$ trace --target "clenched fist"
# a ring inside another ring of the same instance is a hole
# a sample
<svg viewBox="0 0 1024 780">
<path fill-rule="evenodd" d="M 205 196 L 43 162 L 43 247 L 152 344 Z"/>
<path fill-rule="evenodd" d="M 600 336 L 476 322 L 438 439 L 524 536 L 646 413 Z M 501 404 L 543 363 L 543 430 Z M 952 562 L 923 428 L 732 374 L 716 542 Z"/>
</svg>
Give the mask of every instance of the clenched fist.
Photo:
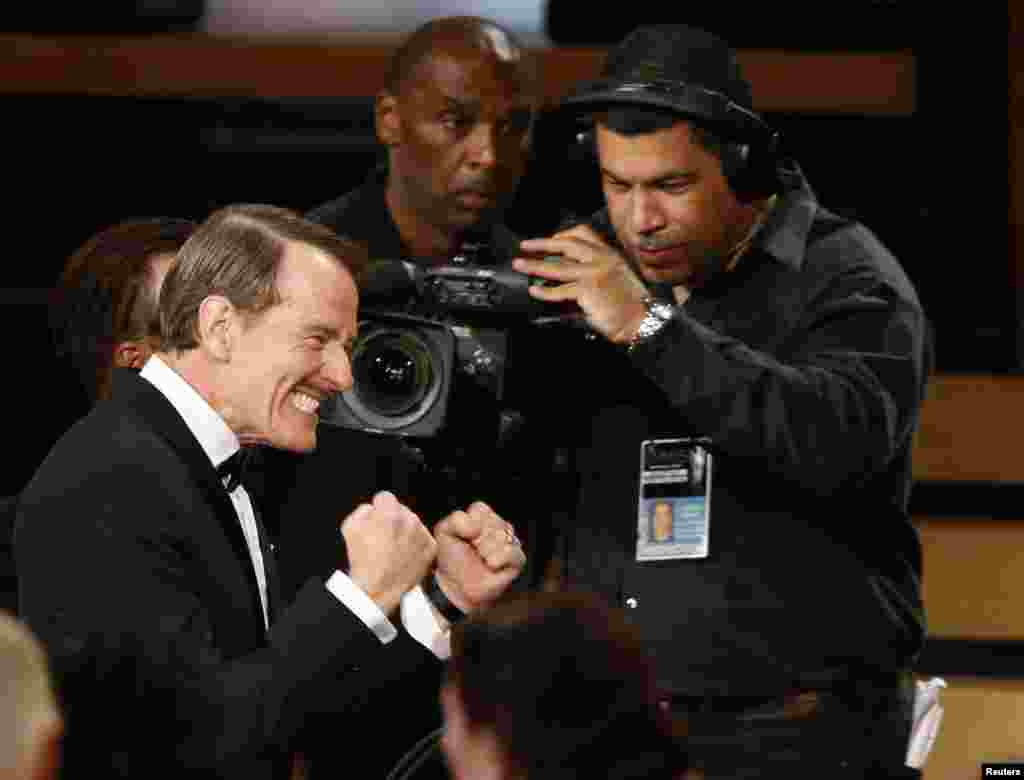
<svg viewBox="0 0 1024 780">
<path fill-rule="evenodd" d="M 520 574 L 526 561 L 526 556 L 511 526 L 483 501 L 476 501 L 465 511 L 453 512 L 437 524 L 434 531 L 438 547 L 437 568 L 436 575 L 440 586 L 452 602 L 464 612 L 470 612 L 485 606 L 499 597 Z"/>
<path fill-rule="evenodd" d="M 399 502 L 392 493 L 384 491 L 376 494 L 370 504 L 361 504 L 342 522 L 341 531 L 346 543 L 350 567 L 348 573 L 351 580 L 365 591 L 386 615 L 397 609 L 403 595 L 422 580 L 433 564 L 437 547 L 434 538 L 415 513 Z"/>
</svg>

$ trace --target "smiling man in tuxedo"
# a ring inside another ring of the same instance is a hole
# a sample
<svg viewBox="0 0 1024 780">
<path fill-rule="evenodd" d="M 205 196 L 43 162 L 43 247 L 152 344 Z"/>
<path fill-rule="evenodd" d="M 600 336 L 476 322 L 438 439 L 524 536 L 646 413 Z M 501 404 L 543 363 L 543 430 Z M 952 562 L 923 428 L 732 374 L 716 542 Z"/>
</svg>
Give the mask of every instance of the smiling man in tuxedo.
<svg viewBox="0 0 1024 780">
<path fill-rule="evenodd" d="M 159 303 L 161 348 L 139 372 L 115 372 L 112 394 L 60 440 L 21 496 L 15 539 L 22 613 L 53 656 L 68 710 L 67 768 L 117 776 L 181 775 L 257 778 L 285 777 L 308 724 L 324 713 L 344 713 L 355 719 L 365 699 L 416 689 L 398 682 L 402 677 L 436 679 L 447 648 L 448 622 L 434 603 L 472 612 L 496 598 L 520 572 L 525 558 L 503 521 L 483 506 L 454 514 L 430 532 L 411 510 L 385 491 L 356 507 L 339 507 L 340 530 L 334 541 L 336 569 L 328 578 L 311 577 L 288 606 L 280 599 L 274 555 L 254 503 L 235 469 L 244 447 L 257 444 L 299 452 L 315 447 L 317 403 L 352 384 L 348 352 L 357 330 L 357 278 L 366 261 L 361 249 L 291 212 L 267 206 L 241 206 L 216 211 L 181 248 L 163 283 Z M 426 583 L 439 602 L 429 601 L 420 585 Z"/>
</svg>

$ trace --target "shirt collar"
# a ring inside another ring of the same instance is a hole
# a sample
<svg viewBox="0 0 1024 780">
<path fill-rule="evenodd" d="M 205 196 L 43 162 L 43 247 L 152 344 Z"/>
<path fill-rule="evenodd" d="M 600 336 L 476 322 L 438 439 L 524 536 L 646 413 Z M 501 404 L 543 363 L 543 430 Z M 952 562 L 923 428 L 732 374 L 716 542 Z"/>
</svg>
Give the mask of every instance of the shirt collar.
<svg viewBox="0 0 1024 780">
<path fill-rule="evenodd" d="M 389 171 L 385 162 L 371 170 L 355 195 L 355 208 L 362 238 L 369 243 L 375 257 L 396 258 L 417 262 L 402 238 L 387 206 L 386 193 Z M 465 230 L 462 239 L 462 249 L 457 249 L 455 254 L 470 258 L 475 264 L 478 259 L 475 247 L 486 247 L 484 256 L 491 258 L 480 264 L 492 264 L 497 261 L 509 262 L 518 252 L 519 237 L 506 227 L 501 219 L 496 217 L 482 226 Z"/>
<path fill-rule="evenodd" d="M 386 163 L 377 166 L 370 171 L 362 186 L 355 193 L 355 209 L 357 216 L 357 231 L 363 233 L 361 237 L 372 245 L 372 250 L 377 256 L 392 259 L 407 259 L 408 251 L 386 205 L 386 193 L 388 170 Z"/>
<path fill-rule="evenodd" d="M 210 460 L 215 468 L 240 449 L 240 441 L 224 420 L 188 382 L 158 357 L 154 355 L 148 359 L 139 375 L 148 381 L 162 393 L 180 415 Z"/>
</svg>

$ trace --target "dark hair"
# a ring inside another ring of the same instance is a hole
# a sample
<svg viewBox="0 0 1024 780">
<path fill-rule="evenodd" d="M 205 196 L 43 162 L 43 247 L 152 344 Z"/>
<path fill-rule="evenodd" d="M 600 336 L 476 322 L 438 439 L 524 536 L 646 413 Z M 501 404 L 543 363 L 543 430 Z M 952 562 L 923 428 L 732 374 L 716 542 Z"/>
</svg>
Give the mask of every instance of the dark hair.
<svg viewBox="0 0 1024 780">
<path fill-rule="evenodd" d="M 734 169 L 738 158 L 741 154 L 736 143 L 728 141 L 720 132 L 691 118 L 672 111 L 654 107 L 624 105 L 610 107 L 604 111 L 593 115 L 593 121 L 620 135 L 627 136 L 643 135 L 670 128 L 684 122 L 689 124 L 694 141 L 707 152 L 716 157 L 727 171 Z"/>
<path fill-rule="evenodd" d="M 570 776 L 626 779 L 675 776 L 687 768 L 686 755 L 680 738 L 659 708 L 652 665 L 635 632 L 622 615 L 591 594 L 580 592 L 541 592 L 515 596 L 456 626 L 452 634 L 452 657 L 448 666 L 448 681 L 455 686 L 471 725 L 492 727 L 510 758 L 532 780 Z"/>
<path fill-rule="evenodd" d="M 426 57 L 454 41 L 459 41 L 484 51 L 492 49 L 494 44 L 487 32 L 496 32 L 506 39 L 512 51 L 525 62 L 528 76 L 534 77 L 532 61 L 519 41 L 510 31 L 488 19 L 472 16 L 451 16 L 432 20 L 420 26 L 396 49 L 389 63 L 385 81 L 385 91 L 396 95 Z"/>
<path fill-rule="evenodd" d="M 150 334 L 156 319 L 157 304 L 155 287 L 152 283 L 152 260 L 158 254 L 176 254 L 197 226 L 191 221 L 173 218 L 148 218 L 121 222 L 96 233 L 70 256 L 59 278 L 50 309 L 50 326 L 58 357 L 69 360 L 91 402 L 96 400 L 105 375 L 112 365 L 113 348 L 120 342 L 141 339 Z"/>
<path fill-rule="evenodd" d="M 276 285 L 276 276 L 288 242 L 293 241 L 312 245 L 332 257 L 358 281 L 367 263 L 366 249 L 354 242 L 339 236 L 323 225 L 311 222 L 292 210 L 266 205 L 256 204 L 228 206 L 213 213 L 195 232 L 179 252 L 177 261 L 165 278 L 160 296 L 159 309 L 161 348 L 170 351 L 180 351 L 197 347 L 198 312 L 203 299 L 214 294 L 224 295 L 237 308 L 249 314 L 257 314 L 279 301 Z"/>
</svg>

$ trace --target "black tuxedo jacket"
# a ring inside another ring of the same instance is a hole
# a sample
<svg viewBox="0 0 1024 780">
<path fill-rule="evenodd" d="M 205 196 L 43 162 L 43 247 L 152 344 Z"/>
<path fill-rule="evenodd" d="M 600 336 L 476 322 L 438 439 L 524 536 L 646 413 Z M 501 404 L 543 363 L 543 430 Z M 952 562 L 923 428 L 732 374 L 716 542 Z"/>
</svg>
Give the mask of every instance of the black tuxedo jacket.
<svg viewBox="0 0 1024 780">
<path fill-rule="evenodd" d="M 416 669 L 436 681 L 440 663 L 404 632 L 386 647 L 316 579 L 309 580 L 285 609 L 274 596 L 276 578 L 271 552 L 265 543 L 272 627 L 265 631 L 253 567 L 236 513 L 207 456 L 172 405 L 155 387 L 129 370 L 117 374 L 112 399 L 99 404 L 57 443 L 21 496 L 14 534 L 22 615 L 49 648 L 68 716 L 65 766 L 70 773 L 100 769 L 118 775 L 152 776 L 162 771 L 250 779 L 283 776 L 290 751 L 301 748 L 304 729 L 320 715 L 350 712 L 355 716 L 366 701 L 394 687 L 396 679 Z"/>
</svg>

